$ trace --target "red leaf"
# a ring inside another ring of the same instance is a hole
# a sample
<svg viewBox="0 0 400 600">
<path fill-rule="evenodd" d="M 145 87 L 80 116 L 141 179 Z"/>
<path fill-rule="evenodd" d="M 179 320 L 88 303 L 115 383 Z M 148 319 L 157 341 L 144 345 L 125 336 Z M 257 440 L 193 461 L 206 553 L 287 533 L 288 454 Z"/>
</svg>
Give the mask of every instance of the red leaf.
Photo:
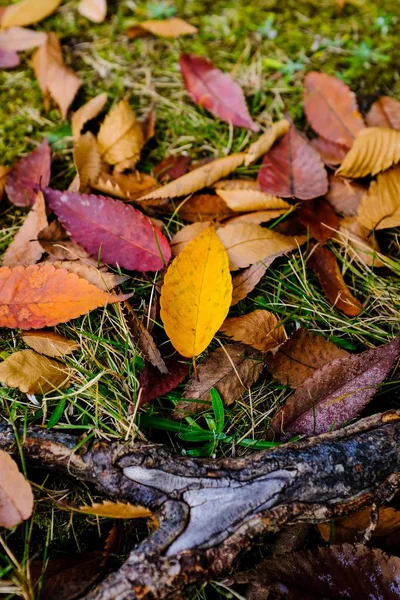
<svg viewBox="0 0 400 600">
<path fill-rule="evenodd" d="M 298 218 L 303 225 L 309 228 L 310 234 L 315 239 L 320 242 L 325 242 L 333 236 L 340 226 L 339 219 L 329 203 L 324 199 L 318 199 L 314 201 L 302 204 L 298 212 Z"/>
<path fill-rule="evenodd" d="M 246 105 L 242 89 L 228 74 L 218 70 L 207 58 L 183 53 L 180 57 L 180 65 L 186 89 L 194 101 L 220 119 L 236 126 L 250 129 L 257 132 L 259 127 L 251 118 Z"/>
<path fill-rule="evenodd" d="M 282 197 L 295 197 L 303 200 L 307 200 L 322 196 L 327 192 L 328 186 L 327 174 L 319 155 L 302 135 L 297 131 L 295 127 L 291 126 L 289 132 L 280 139 L 264 157 L 258 176 L 258 182 L 263 191 Z"/>
<path fill-rule="evenodd" d="M 49 206 L 55 213 L 65 228 L 70 232 L 72 239 L 82 246 L 93 256 L 111 265 L 118 265 L 129 270 L 146 271 L 155 271 L 161 269 L 170 259 L 171 253 L 167 239 L 140 211 L 118 200 L 91 194 L 81 194 L 74 192 L 62 192 L 47 188 L 42 191 Z"/>
<path fill-rule="evenodd" d="M 166 360 L 166 364 L 168 368 L 168 373 L 163 374 L 155 367 L 148 362 L 139 378 L 139 383 L 141 390 L 140 405 L 145 404 L 173 390 L 185 379 L 188 374 L 189 368 L 189 364 L 185 363 L 183 358 L 178 355 Z"/>
<path fill-rule="evenodd" d="M 371 107 L 366 116 L 366 121 L 369 127 L 383 127 L 397 129 L 395 130 L 400 130 L 400 102 L 390 97 L 384 96 L 377 100 Z"/>
<path fill-rule="evenodd" d="M 319 154 L 322 160 L 327 166 L 332 167 L 339 165 L 342 163 L 348 151 L 347 147 L 327 140 L 322 137 L 316 137 L 310 142 L 313 147 Z"/>
<path fill-rule="evenodd" d="M 330 141 L 349 147 L 351 146 L 356 135 L 365 125 L 358 109 L 355 95 L 345 83 L 335 77 L 326 74 L 313 71 L 306 75 L 304 83 L 304 108 L 307 119 L 313 129 L 320 135 Z"/>
<path fill-rule="evenodd" d="M 189 156 L 181 155 L 170 155 L 163 159 L 154 169 L 154 174 L 161 183 L 166 183 L 175 180 L 188 172 L 191 163 L 191 159 Z"/>
<path fill-rule="evenodd" d="M 10 170 L 7 176 L 5 189 L 9 199 L 15 206 L 33 206 L 36 198 L 38 185 L 47 186 L 50 180 L 51 158 L 50 150 L 47 138 L 35 150 L 15 164 Z"/>
<path fill-rule="evenodd" d="M 20 63 L 20 58 L 18 54 L 15 50 L 11 50 L 0 47 L 0 69 L 11 69 L 17 67 Z"/>
</svg>

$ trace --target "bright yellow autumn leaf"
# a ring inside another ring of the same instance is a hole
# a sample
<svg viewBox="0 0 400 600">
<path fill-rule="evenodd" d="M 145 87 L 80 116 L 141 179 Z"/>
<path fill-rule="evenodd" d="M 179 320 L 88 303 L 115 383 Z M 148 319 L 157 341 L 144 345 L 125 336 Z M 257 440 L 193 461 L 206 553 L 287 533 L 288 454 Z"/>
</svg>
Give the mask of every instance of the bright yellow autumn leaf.
<svg viewBox="0 0 400 600">
<path fill-rule="evenodd" d="M 166 332 L 174 346 L 181 355 L 190 358 L 196 356 L 205 350 L 222 324 L 229 310 L 232 296 L 232 282 L 229 270 L 229 263 L 227 254 L 214 229 L 209 227 L 186 246 L 169 267 L 164 279 L 164 284 L 161 291 L 161 316 Z"/>
<path fill-rule="evenodd" d="M 340 167 L 336 172 L 336 175 L 352 178 L 361 178 L 369 175 L 373 176 L 389 168 L 400 161 L 400 132 L 393 129 L 378 127 L 369 127 L 359 131 L 350 150 L 345 157 Z"/>
</svg>

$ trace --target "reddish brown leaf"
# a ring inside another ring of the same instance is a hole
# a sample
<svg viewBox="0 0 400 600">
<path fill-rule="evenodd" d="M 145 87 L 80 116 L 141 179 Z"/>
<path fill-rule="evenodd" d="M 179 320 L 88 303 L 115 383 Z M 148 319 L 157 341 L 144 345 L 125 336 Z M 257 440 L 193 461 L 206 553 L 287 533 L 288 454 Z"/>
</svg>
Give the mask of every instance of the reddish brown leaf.
<svg viewBox="0 0 400 600">
<path fill-rule="evenodd" d="M 384 96 L 377 100 L 371 107 L 366 116 L 366 122 L 369 127 L 379 127 L 392 128 L 400 131 L 400 102 L 390 97 Z"/>
<path fill-rule="evenodd" d="M 57 191 L 47 188 L 43 190 L 47 203 L 70 233 L 73 240 L 80 244 L 93 256 L 113 265 L 118 265 L 130 270 L 153 271 L 160 269 L 170 260 L 171 253 L 167 239 L 158 229 L 154 228 L 149 219 L 136 209 L 117 200 L 102 196 Z"/>
<path fill-rule="evenodd" d="M 10 50 L 0 47 L 0 69 L 11 69 L 17 67 L 20 63 L 20 58 L 18 54 L 15 50 Z"/>
<path fill-rule="evenodd" d="M 168 156 L 161 161 L 154 169 L 154 174 L 161 183 L 167 183 L 182 176 L 188 172 L 191 162 L 191 157 L 177 154 Z"/>
<path fill-rule="evenodd" d="M 156 118 L 155 113 L 153 107 L 151 107 L 140 121 L 140 125 L 142 130 L 144 144 L 154 136 L 155 132 L 155 128 Z"/>
<path fill-rule="evenodd" d="M 185 379 L 189 371 L 189 366 L 182 357 L 176 356 L 166 360 L 166 364 L 168 368 L 168 372 L 161 375 L 158 369 L 147 363 L 139 378 L 139 383 L 141 392 L 140 401 L 141 406 L 159 397 L 164 395 L 173 390 Z"/>
<path fill-rule="evenodd" d="M 321 137 L 316 137 L 310 142 L 313 147 L 319 154 L 323 162 L 328 166 L 333 167 L 341 164 L 345 157 L 348 151 L 348 147 L 326 140 Z"/>
<path fill-rule="evenodd" d="M 298 211 L 298 217 L 300 221 L 304 226 L 309 228 L 310 236 L 321 242 L 325 242 L 334 235 L 339 228 L 339 219 L 329 203 L 321 197 L 319 199 L 303 204 Z"/>
<path fill-rule="evenodd" d="M 304 108 L 308 121 L 313 129 L 320 135 L 330 141 L 347 147 L 351 146 L 356 135 L 365 125 L 358 109 L 355 95 L 345 83 L 335 77 L 326 74 L 313 71 L 306 75 L 304 83 Z"/>
<path fill-rule="evenodd" d="M 46 138 L 35 150 L 13 165 L 7 175 L 6 182 L 6 192 L 10 201 L 17 206 L 32 206 L 36 199 L 38 185 L 47 186 L 50 179 L 51 157 L 49 145 Z"/>
<path fill-rule="evenodd" d="M 307 263 L 317 276 L 320 282 L 327 299 L 338 309 L 350 316 L 357 316 L 362 310 L 362 304 L 353 296 L 345 283 L 334 255 L 328 248 L 319 246 L 314 249 Z"/>
<path fill-rule="evenodd" d="M 220 119 L 239 127 L 244 127 L 256 132 L 260 128 L 251 118 L 246 105 L 242 89 L 229 75 L 219 70 L 206 58 L 183 53 L 180 57 L 180 65 L 186 89 L 194 101 Z"/>
<path fill-rule="evenodd" d="M 368 188 L 358 183 L 337 176 L 332 174 L 329 178 L 329 189 L 326 198 L 335 209 L 346 216 L 356 216 L 362 196 L 366 193 Z"/>
<path fill-rule="evenodd" d="M 43 249 L 52 257 L 52 260 L 66 260 L 70 261 L 82 258 L 92 261 L 94 266 L 98 266 L 98 262 L 90 258 L 88 253 L 80 246 L 74 242 L 71 241 L 67 233 L 58 220 L 54 220 L 50 225 L 38 233 L 38 240 Z"/>
<path fill-rule="evenodd" d="M 194 194 L 186 200 L 184 200 L 180 206 L 174 209 L 180 218 L 191 222 L 219 220 L 224 219 L 234 214 L 234 213 L 218 195 L 212 194 Z"/>
<path fill-rule="evenodd" d="M 277 432 L 282 431 L 288 436 L 298 433 L 317 435 L 338 427 L 349 420 L 355 418 L 374 396 L 378 385 L 387 377 L 400 351 L 400 336 L 391 342 L 358 354 L 336 359 L 315 371 L 313 375 L 303 382 L 288 399 L 271 423 L 272 428 Z"/>
<path fill-rule="evenodd" d="M 247 296 L 257 285 L 264 275 L 267 269 L 267 265 L 263 262 L 259 262 L 254 264 L 237 275 L 232 278 L 233 291 L 232 296 L 231 306 L 236 305 L 241 300 L 247 297 Z"/>
<path fill-rule="evenodd" d="M 264 157 L 258 176 L 258 182 L 263 191 L 283 198 L 292 197 L 307 200 L 322 196 L 327 192 L 328 186 L 327 174 L 319 155 L 302 135 L 297 131 L 295 127 L 291 126 L 289 132 L 282 137 Z"/>
<path fill-rule="evenodd" d="M 11 457 L 4 451 L 0 449 L 0 526 L 11 528 L 18 524 L 23 520 L 29 518 L 32 512 L 34 500 L 32 490 L 30 485 L 19 470 L 17 465 Z"/>
</svg>

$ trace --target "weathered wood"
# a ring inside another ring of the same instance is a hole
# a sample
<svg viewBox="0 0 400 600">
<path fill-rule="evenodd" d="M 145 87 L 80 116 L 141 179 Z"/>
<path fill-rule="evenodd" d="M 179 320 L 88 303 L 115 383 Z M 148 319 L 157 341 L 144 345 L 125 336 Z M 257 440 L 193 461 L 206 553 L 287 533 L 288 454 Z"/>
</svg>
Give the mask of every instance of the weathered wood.
<svg viewBox="0 0 400 600">
<path fill-rule="evenodd" d="M 187 587 L 211 578 L 227 574 L 242 551 L 261 539 L 264 534 L 277 532 L 286 525 L 298 522 L 318 522 L 347 514 L 373 502 L 380 504 L 389 500 L 400 487 L 400 411 L 392 411 L 364 419 L 349 427 L 295 444 L 287 444 L 276 449 L 239 458 L 197 460 L 174 455 L 163 446 L 142 443 L 128 444 L 100 442 L 75 452 L 76 438 L 38 429 L 29 431 L 22 443 L 26 458 L 47 467 L 61 469 L 76 478 L 91 483 L 99 491 L 109 497 L 145 506 L 153 510 L 159 520 L 159 529 L 133 551 L 124 565 L 86 596 L 84 600 L 131 600 L 187 597 Z M 14 441 L 13 433 L 0 428 L 0 448 L 12 450 Z"/>
</svg>

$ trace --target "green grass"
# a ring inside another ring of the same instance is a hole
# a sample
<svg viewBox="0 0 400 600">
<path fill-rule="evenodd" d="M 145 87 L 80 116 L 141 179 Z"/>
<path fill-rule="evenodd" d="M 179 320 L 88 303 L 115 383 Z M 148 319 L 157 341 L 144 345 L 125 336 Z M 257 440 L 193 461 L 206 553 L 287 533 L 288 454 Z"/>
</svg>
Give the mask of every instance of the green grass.
<svg viewBox="0 0 400 600">
<path fill-rule="evenodd" d="M 66 59 L 85 81 L 72 108 L 106 90 L 110 106 L 126 96 L 141 116 L 153 104 L 157 118 L 155 138 L 147 144 L 138 169 L 149 172 L 168 153 L 187 152 L 194 159 L 222 155 L 243 149 L 253 137 L 245 130 L 231 129 L 191 103 L 185 93 L 178 67 L 179 53 L 186 52 L 209 56 L 217 66 L 231 73 L 243 87 L 252 116 L 264 126 L 281 117 L 286 107 L 299 126 L 305 128 L 302 104 L 302 83 L 305 72 L 314 69 L 341 76 L 356 92 L 363 110 L 379 95 L 388 94 L 400 98 L 398 67 L 400 56 L 396 26 L 400 13 L 397 0 L 353 0 L 340 12 L 334 0 L 240 0 L 154 2 L 109 1 L 109 15 L 105 24 L 92 24 L 77 14 L 75 1 L 64 2 L 57 13 L 35 27 L 39 30 L 57 31 L 62 41 Z M 217 399 L 214 409 L 179 424 L 169 418 L 182 390 L 182 386 L 146 409 L 136 410 L 139 377 L 144 361 L 133 341 L 119 305 L 113 305 L 56 328 L 59 332 L 78 341 L 81 349 L 65 361 L 73 372 L 69 388 L 40 398 L 30 398 L 12 389 L 0 389 L 0 415 L 18 427 L 40 424 L 60 430 L 73 430 L 84 439 L 151 439 L 166 442 L 179 452 L 215 455 L 242 454 L 264 446 L 270 419 L 290 392 L 265 373 L 238 404 L 224 408 L 224 428 Z M 255 291 L 231 311 L 232 316 L 265 307 L 281 317 L 289 334 L 300 326 L 319 332 L 345 349 L 356 352 L 388 341 L 399 333 L 400 314 L 399 287 L 400 261 L 398 231 L 387 231 L 383 235 L 387 267 L 373 270 L 356 262 L 349 246 L 331 243 L 347 283 L 366 308 L 358 318 L 347 317 L 328 304 L 317 281 L 307 266 L 307 247 L 275 262 Z M 16 589 L 25 589 L 25 598 L 31 598 L 29 562 L 101 547 L 106 534 L 95 519 L 76 515 L 70 520 L 68 513 L 58 508 L 55 501 L 61 499 L 78 504 L 91 499 L 88 489 L 52 474 L 28 472 L 34 482 L 37 501 L 34 517 L 13 531 L 3 531 L 0 540 L 0 580 L 11 580 Z M 57 108 L 45 114 L 41 94 L 31 67 L 30 53 L 25 53 L 20 69 L 0 72 L 0 163 L 11 164 L 45 136 L 50 137 L 54 156 L 52 184 L 61 190 L 73 179 L 72 142 L 67 124 L 62 123 Z M 128 42 L 124 32 L 133 21 L 166 16 L 172 11 L 199 27 L 199 35 L 171 41 L 150 37 Z M 139 316 L 147 317 L 154 298 L 154 278 L 141 276 L 125 283 L 122 290 L 134 293 L 132 303 Z M 23 221 L 25 211 L 8 208 L 1 213 L 0 254 L 5 250 Z M 0 357 L 25 347 L 17 332 L 2 330 L 0 334 Z M 395 378 L 381 387 L 376 402 L 383 406 L 398 401 L 400 386 Z M 218 583 L 198 590 L 195 598 L 230 597 Z M 133 537 L 143 535 L 129 526 L 122 557 Z M 169 222 L 169 235 L 182 226 L 178 216 Z M 240 175 L 255 176 L 257 167 L 238 170 Z M 10 590 L 6 598 L 16 597 Z"/>
</svg>

